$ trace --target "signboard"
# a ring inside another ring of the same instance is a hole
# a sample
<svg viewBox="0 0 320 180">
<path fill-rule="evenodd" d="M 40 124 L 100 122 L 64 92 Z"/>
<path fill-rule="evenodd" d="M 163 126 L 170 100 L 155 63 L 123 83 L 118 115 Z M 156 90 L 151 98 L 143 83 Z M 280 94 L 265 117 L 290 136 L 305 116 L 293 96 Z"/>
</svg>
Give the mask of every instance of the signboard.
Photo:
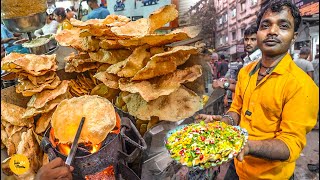
<svg viewBox="0 0 320 180">
<path fill-rule="evenodd" d="M 176 4 L 177 8 L 179 8 L 178 7 L 177 3 L 171 2 L 174 0 L 107 0 L 108 8 L 110 14 L 123 15 L 129 17 L 131 17 L 131 20 L 134 21 L 140 18 L 146 18 L 154 11 L 166 5 L 173 4 L 171 3 Z M 172 22 L 165 25 L 165 27 L 172 27 L 170 28 L 177 27 L 177 19 L 175 23 Z"/>
<path fill-rule="evenodd" d="M 299 9 L 301 14 L 301 16 L 306 16 L 316 14 L 320 13 L 319 12 L 319 0 L 294 0 L 294 2 Z"/>
<path fill-rule="evenodd" d="M 242 44 L 238 44 L 237 47 L 236 51 L 239 52 L 244 52 L 244 45 Z"/>
</svg>

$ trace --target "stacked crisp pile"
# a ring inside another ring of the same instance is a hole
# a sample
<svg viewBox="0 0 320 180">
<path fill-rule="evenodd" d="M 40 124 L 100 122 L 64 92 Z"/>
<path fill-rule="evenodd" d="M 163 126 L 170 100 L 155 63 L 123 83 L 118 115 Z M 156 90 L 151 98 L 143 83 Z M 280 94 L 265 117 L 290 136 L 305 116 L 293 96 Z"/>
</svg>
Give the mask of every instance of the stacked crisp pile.
<svg viewBox="0 0 320 180">
<path fill-rule="evenodd" d="M 15 72 L 17 75 L 19 84 L 16 87 L 16 93 L 22 93 L 23 96 L 31 96 L 42 91 L 46 89 L 55 89 L 61 82 L 59 78 L 55 72 L 58 68 L 56 59 L 56 55 L 41 55 L 27 54 L 11 53 L 2 59 L 1 64 L 1 69 L 10 72 Z"/>
<path fill-rule="evenodd" d="M 197 35 L 195 28 L 178 29 L 167 34 L 156 34 L 155 31 L 178 17 L 178 12 L 175 8 L 175 5 L 167 5 L 154 12 L 147 18 L 142 18 L 136 21 L 131 21 L 127 18 L 122 16 L 111 15 L 104 19 L 100 20 L 96 19 L 83 22 L 74 19 L 70 20 L 74 27 L 72 30 L 65 30 L 55 36 L 60 45 L 70 46 L 80 51 L 78 55 L 72 54 L 66 58 L 67 64 L 65 70 L 71 72 L 83 72 L 89 70 L 97 69 L 94 77 L 103 83 L 95 87 L 95 92 L 90 94 L 108 94 L 110 89 L 114 95 L 116 91 L 121 92 L 115 102 L 113 101 L 118 107 L 141 120 L 151 120 L 151 117 L 156 117 L 160 120 L 177 121 L 191 116 L 202 107 L 201 98 L 195 93 L 182 84 L 194 81 L 202 75 L 202 67 L 198 65 L 187 66 L 183 68 L 181 67 L 192 55 L 196 55 L 198 52 L 197 48 L 192 46 L 185 46 L 169 47 L 168 44 L 178 41 L 194 37 Z"/>
</svg>

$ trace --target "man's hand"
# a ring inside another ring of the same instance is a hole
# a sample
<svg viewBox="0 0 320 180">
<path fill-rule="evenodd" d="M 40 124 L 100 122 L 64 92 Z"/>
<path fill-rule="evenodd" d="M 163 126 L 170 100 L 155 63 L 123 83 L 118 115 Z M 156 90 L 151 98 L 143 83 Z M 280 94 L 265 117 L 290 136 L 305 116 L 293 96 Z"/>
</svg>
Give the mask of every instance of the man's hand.
<svg viewBox="0 0 320 180">
<path fill-rule="evenodd" d="M 238 154 L 236 158 L 241 162 L 244 160 L 244 156 L 248 155 L 249 153 L 249 149 L 250 151 L 249 146 L 249 139 L 248 141 L 245 145 L 241 152 Z"/>
<path fill-rule="evenodd" d="M 210 122 L 214 121 L 218 121 L 222 119 L 222 116 L 218 115 L 213 115 L 199 114 L 200 115 L 196 115 L 195 120 L 196 118 L 196 122 L 199 122 L 203 120 L 203 121 L 207 123 Z"/>
<path fill-rule="evenodd" d="M 213 80 L 212 86 L 214 89 L 221 88 L 223 89 L 224 88 L 224 84 L 225 82 L 229 82 L 227 78 L 221 78 L 217 80 Z"/>
<path fill-rule="evenodd" d="M 66 165 L 65 163 L 62 159 L 58 157 L 47 164 L 41 167 L 38 172 L 35 179 L 38 180 L 48 180 L 59 179 L 72 180 L 72 172 L 74 168 L 71 166 Z"/>
</svg>

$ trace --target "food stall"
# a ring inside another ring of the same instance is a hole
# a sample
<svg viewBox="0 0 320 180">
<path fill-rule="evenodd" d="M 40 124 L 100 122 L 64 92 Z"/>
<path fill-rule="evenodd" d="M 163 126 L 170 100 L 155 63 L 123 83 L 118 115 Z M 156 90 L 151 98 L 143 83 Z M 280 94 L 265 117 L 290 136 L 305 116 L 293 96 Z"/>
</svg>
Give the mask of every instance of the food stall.
<svg viewBox="0 0 320 180">
<path fill-rule="evenodd" d="M 82 116 L 86 118 L 72 165 L 75 169 L 73 175 L 75 179 L 96 179 L 111 177 L 117 179 L 157 179 L 185 177 L 203 177 L 204 171 L 192 171 L 173 160 L 165 146 L 165 135 L 172 129 L 180 125 L 192 123 L 197 113 L 221 114 L 223 110 L 222 106 L 223 90 L 216 90 L 210 95 L 205 91 L 207 84 L 203 76 L 208 74 L 203 67 L 207 63 L 203 63 L 197 47 L 191 46 L 170 46 L 171 43 L 196 37 L 199 32 L 194 26 L 175 30 L 167 34 L 156 34 L 155 31 L 177 18 L 178 14 L 175 5 L 167 5 L 152 13 L 149 17 L 133 21 L 124 16 L 118 15 L 111 15 L 101 20 L 96 19 L 83 22 L 72 18 L 71 23 L 74 27 L 70 30 L 63 30 L 54 37 L 60 46 L 55 53 L 44 55 L 11 53 L 1 60 L 1 69 L 15 74 L 18 79 L 18 84 L 1 90 L 1 133 L 2 157 L 9 157 L 2 162 L 2 175 L 11 176 L 17 179 L 33 179 L 40 168 L 56 157 L 60 157 L 65 161 L 72 148 L 72 140 Z M 15 174 L 9 166 L 10 158 L 16 154 L 23 154 L 29 159 L 31 168 L 23 174 Z M 211 169 L 211 175 L 218 170 Z"/>
</svg>

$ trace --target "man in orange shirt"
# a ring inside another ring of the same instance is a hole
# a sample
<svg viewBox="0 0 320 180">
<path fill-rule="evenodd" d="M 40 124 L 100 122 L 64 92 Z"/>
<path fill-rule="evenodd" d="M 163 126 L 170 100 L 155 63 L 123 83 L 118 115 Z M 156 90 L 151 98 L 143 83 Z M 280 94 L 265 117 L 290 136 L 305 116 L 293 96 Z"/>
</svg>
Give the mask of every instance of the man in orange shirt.
<svg viewBox="0 0 320 180">
<path fill-rule="evenodd" d="M 260 12 L 257 19 L 258 30 L 257 33 L 257 41 L 259 49 L 263 52 L 261 60 L 252 63 L 240 70 L 236 87 L 234 100 L 227 114 L 222 116 L 198 115 L 197 119 L 205 119 L 205 121 L 220 120 L 232 125 L 237 125 L 248 130 L 249 136 L 248 141 L 243 149 L 234 160 L 234 167 L 231 163 L 225 179 L 246 179 L 250 180 L 261 179 L 293 179 L 293 175 L 295 167 L 295 162 L 299 157 L 301 152 L 306 144 L 306 135 L 315 126 L 317 118 L 319 106 L 319 89 L 309 76 L 294 63 L 288 51 L 297 36 L 297 31 L 301 21 L 301 17 L 298 9 L 291 1 L 279 0 L 274 1 L 272 0 Z"/>
</svg>

